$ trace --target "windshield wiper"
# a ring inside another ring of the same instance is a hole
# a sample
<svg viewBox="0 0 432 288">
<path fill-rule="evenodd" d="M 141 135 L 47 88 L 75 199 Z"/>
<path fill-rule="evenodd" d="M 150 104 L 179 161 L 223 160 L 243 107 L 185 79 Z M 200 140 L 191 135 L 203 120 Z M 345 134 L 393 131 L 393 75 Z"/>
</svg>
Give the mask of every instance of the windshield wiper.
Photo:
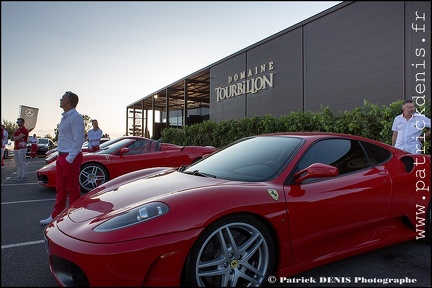
<svg viewBox="0 0 432 288">
<path fill-rule="evenodd" d="M 208 173 L 200 172 L 199 170 L 196 170 L 192 171 L 187 171 L 183 173 L 188 174 L 200 176 L 210 178 L 216 178 L 216 176 Z"/>
<path fill-rule="evenodd" d="M 183 172 L 185 170 L 187 170 L 185 169 L 189 166 L 187 165 L 183 165 L 179 167 L 177 171 L 179 172 Z"/>
</svg>

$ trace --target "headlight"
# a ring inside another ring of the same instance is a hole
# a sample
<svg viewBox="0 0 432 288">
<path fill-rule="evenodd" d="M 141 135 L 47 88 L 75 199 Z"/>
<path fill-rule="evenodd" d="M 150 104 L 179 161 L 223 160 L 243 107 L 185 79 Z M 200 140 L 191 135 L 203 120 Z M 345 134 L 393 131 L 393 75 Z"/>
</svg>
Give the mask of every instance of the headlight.
<svg viewBox="0 0 432 288">
<path fill-rule="evenodd" d="M 48 168 L 52 166 L 56 166 L 56 161 L 54 161 L 52 162 L 48 164 L 47 164 L 40 169 L 44 168 L 46 168 L 44 169 Z"/>
<path fill-rule="evenodd" d="M 119 229 L 147 221 L 163 215 L 169 211 L 169 207 L 165 203 L 159 202 L 152 202 L 144 205 L 133 209 L 125 213 L 108 220 L 95 228 L 94 231 L 99 232 L 104 232 Z"/>
</svg>

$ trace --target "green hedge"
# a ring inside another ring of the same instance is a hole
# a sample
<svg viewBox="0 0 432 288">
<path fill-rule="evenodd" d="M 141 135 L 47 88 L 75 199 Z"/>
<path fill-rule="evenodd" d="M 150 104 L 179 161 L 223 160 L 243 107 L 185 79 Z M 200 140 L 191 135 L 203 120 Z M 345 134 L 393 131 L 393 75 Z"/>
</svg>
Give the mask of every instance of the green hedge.
<svg viewBox="0 0 432 288">
<path fill-rule="evenodd" d="M 333 114 L 328 106 L 322 108 L 322 112 L 294 111 L 288 114 L 277 117 L 269 114 L 262 116 L 246 117 L 239 120 L 228 120 L 217 123 L 208 120 L 201 123 L 191 125 L 180 128 L 167 128 L 162 130 L 161 135 L 164 142 L 172 143 L 180 145 L 209 145 L 220 148 L 234 141 L 243 137 L 265 133 L 282 132 L 297 132 L 304 131 L 331 132 L 358 135 L 367 138 L 377 140 L 391 145 L 392 132 L 391 128 L 394 118 L 402 112 L 401 106 L 403 101 L 392 102 L 389 106 L 382 105 L 381 107 L 364 100 L 364 105 L 351 111 L 338 112 L 338 115 Z M 427 101 L 424 107 L 426 116 L 430 118 L 430 101 Z M 430 140 L 425 143 L 427 150 L 430 146 Z"/>
</svg>

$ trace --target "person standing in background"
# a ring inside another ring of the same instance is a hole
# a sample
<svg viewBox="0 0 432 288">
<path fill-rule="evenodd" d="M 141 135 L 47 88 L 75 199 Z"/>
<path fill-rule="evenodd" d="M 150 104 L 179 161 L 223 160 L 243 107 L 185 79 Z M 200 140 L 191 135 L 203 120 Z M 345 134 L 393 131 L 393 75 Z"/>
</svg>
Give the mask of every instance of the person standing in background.
<svg viewBox="0 0 432 288">
<path fill-rule="evenodd" d="M 95 119 L 93 119 L 92 122 L 93 128 L 87 131 L 88 139 L 88 144 L 89 152 L 94 152 L 99 150 L 100 142 L 101 139 L 103 134 L 102 130 L 100 129 L 98 125 L 98 121 Z"/>
<path fill-rule="evenodd" d="M 399 149 L 406 151 L 413 154 L 421 154 L 422 150 L 424 152 L 422 148 L 422 143 L 420 140 L 430 139 L 431 133 L 431 120 L 425 116 L 416 112 L 416 108 L 412 100 L 404 100 L 402 106 L 403 113 L 395 117 L 392 127 L 393 132 L 392 139 L 392 145 Z M 423 136 L 422 135 L 425 128 L 429 128 L 429 131 L 425 132 Z"/>
<path fill-rule="evenodd" d="M 4 151 L 5 145 L 3 145 L 3 143 L 4 131 L 5 131 L 3 123 L 1 125 L 1 135 L 2 139 L 1 158 L 1 162 L 0 162 L 2 165 L 3 167 L 3 163 Z"/>
<path fill-rule="evenodd" d="M 18 127 L 13 134 L 10 140 L 14 141 L 14 159 L 17 169 L 17 176 L 13 177 L 12 180 L 19 181 L 23 181 L 27 180 L 27 166 L 26 157 L 27 149 L 28 135 L 29 133 L 27 129 L 24 125 L 25 121 L 23 118 L 17 118 L 16 125 L 17 123 Z"/>
<path fill-rule="evenodd" d="M 76 109 L 79 99 L 78 95 L 72 92 L 68 91 L 60 98 L 60 106 L 64 111 L 58 129 L 58 144 L 57 149 L 58 153 L 58 157 L 56 161 L 56 198 L 53 211 L 49 217 L 40 221 L 40 225 L 47 225 L 58 215 L 66 208 L 66 203 L 69 192 L 69 205 L 75 202 L 81 195 L 79 179 L 80 167 L 83 160 L 82 149 L 85 131 L 83 117 Z"/>
<path fill-rule="evenodd" d="M 34 135 L 29 137 L 29 141 L 31 144 L 31 152 L 30 157 L 33 158 L 37 157 L 38 140 L 36 136 L 36 134 L 32 134 Z"/>
<path fill-rule="evenodd" d="M 7 144 L 8 140 L 8 133 L 6 129 L 5 128 L 4 124 L 2 122 L 1 127 L 1 135 L 2 139 L 1 144 L 1 166 L 4 166 L 4 150 Z"/>
</svg>

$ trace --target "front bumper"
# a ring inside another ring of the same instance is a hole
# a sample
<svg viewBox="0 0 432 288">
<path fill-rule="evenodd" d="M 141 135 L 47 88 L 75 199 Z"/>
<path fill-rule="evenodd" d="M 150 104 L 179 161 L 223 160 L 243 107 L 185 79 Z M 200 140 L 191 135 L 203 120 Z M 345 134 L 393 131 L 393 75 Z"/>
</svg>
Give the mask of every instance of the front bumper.
<svg viewBox="0 0 432 288">
<path fill-rule="evenodd" d="M 66 287 L 77 286 L 115 286 L 119 287 L 132 286 L 179 286 L 184 262 L 191 247 L 201 231 L 197 230 L 182 231 L 170 234 L 118 243 L 90 243 L 71 238 L 60 231 L 54 221 L 45 230 L 46 245 L 49 255 L 50 269 L 59 285 Z"/>
</svg>

